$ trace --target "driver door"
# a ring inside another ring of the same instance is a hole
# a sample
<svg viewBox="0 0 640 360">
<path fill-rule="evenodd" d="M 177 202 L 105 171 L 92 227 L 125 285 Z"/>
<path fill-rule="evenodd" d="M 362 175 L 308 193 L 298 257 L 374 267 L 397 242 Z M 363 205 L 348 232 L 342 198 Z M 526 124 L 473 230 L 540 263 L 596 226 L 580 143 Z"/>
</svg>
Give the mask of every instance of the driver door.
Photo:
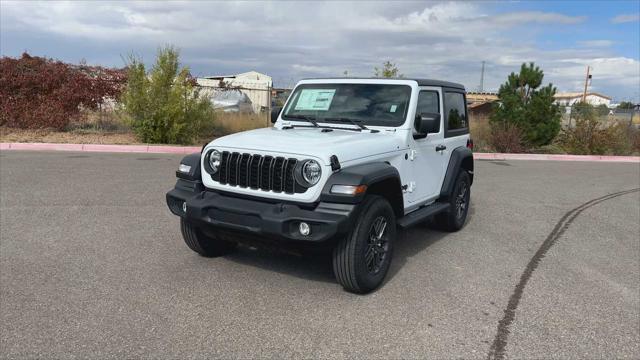
<svg viewBox="0 0 640 360">
<path fill-rule="evenodd" d="M 417 134 L 414 126 L 412 139 L 410 139 L 410 147 L 409 158 L 412 178 L 407 187 L 407 198 L 412 205 L 419 205 L 423 202 L 429 202 L 436 199 L 439 195 L 441 190 L 441 183 L 444 175 L 445 161 L 446 157 L 445 150 L 440 150 L 444 144 L 444 128 L 442 112 L 443 106 L 443 98 L 441 88 L 435 87 L 420 87 L 416 109 L 416 116 L 420 116 L 421 113 L 440 113 L 440 127 L 438 133 L 431 133 L 426 136 Z"/>
</svg>

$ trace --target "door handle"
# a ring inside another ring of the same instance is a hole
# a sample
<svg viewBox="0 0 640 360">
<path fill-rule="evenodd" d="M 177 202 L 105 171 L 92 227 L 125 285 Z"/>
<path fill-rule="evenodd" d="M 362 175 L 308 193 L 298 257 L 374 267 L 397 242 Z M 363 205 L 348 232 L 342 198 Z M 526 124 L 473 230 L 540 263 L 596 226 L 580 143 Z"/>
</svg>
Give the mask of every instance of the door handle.
<svg viewBox="0 0 640 360">
<path fill-rule="evenodd" d="M 437 147 L 436 145 L 435 151 L 439 152 L 440 151 L 446 150 L 446 146 L 444 145 L 438 145 Z"/>
</svg>

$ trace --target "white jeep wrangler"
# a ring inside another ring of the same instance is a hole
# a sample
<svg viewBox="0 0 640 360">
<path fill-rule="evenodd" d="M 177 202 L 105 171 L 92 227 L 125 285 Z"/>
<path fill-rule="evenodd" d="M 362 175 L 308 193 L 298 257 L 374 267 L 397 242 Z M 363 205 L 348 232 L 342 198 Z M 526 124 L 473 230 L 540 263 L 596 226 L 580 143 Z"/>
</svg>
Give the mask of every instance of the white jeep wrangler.
<svg viewBox="0 0 640 360">
<path fill-rule="evenodd" d="M 404 228 L 429 220 L 447 231 L 456 231 L 463 227 L 468 212 L 474 168 L 464 86 L 450 82 L 418 79 L 350 79 L 311 79 L 298 82 L 283 108 L 273 109 L 271 116 L 274 127 L 242 132 L 216 139 L 203 147 L 201 153 L 186 156 L 178 167 L 176 187 L 165 196 L 169 209 L 180 217 L 182 235 L 189 248 L 203 256 L 220 256 L 233 249 L 238 242 L 274 246 L 297 250 L 322 247 L 332 249 L 334 276 L 346 290 L 358 293 L 370 292 L 381 284 L 390 266 L 397 227 Z"/>
</svg>

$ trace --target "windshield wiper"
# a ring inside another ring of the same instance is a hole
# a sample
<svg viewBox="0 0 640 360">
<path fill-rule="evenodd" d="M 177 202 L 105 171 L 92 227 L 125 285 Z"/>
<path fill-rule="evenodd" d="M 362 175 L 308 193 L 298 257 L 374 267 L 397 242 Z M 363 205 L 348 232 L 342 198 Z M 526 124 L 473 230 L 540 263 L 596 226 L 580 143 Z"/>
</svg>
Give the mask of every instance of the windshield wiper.
<svg viewBox="0 0 640 360">
<path fill-rule="evenodd" d="M 285 115 L 287 119 L 289 118 L 293 119 L 297 119 L 302 120 L 309 122 L 315 126 L 315 127 L 319 127 L 319 126 L 315 119 L 305 115 Z"/>
<path fill-rule="evenodd" d="M 362 130 L 369 130 L 366 126 L 362 124 L 362 121 L 344 117 L 328 117 L 330 118 L 325 118 L 321 120 L 340 122 L 345 123 L 350 123 L 358 127 Z"/>
</svg>

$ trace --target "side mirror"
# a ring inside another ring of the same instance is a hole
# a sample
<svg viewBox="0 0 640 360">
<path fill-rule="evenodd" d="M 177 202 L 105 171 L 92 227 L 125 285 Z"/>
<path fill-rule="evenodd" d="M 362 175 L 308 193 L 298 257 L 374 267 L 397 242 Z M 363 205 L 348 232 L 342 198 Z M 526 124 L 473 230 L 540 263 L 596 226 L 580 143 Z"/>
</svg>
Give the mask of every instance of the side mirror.
<svg viewBox="0 0 640 360">
<path fill-rule="evenodd" d="M 440 121 L 441 115 L 438 113 L 422 113 L 416 116 L 415 127 L 416 131 L 420 136 L 424 137 L 430 133 L 438 133 L 440 129 Z"/>
<path fill-rule="evenodd" d="M 273 107 L 271 110 L 271 123 L 276 123 L 282 109 L 282 107 L 278 107 Z"/>
</svg>

